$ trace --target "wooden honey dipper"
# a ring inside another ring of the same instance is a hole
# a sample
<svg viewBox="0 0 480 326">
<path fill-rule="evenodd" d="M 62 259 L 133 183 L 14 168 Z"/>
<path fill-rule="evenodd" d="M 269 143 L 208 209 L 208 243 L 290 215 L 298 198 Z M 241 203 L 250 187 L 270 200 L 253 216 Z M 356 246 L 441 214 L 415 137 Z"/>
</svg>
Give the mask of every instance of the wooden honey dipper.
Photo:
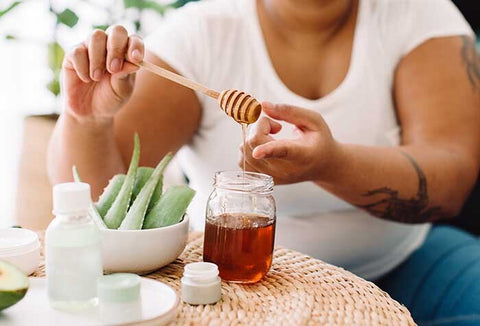
<svg viewBox="0 0 480 326">
<path fill-rule="evenodd" d="M 158 66 L 146 61 L 142 61 L 141 63 L 131 63 L 160 76 L 191 89 L 202 93 L 217 100 L 222 110 L 236 121 L 240 123 L 250 124 L 257 121 L 261 113 L 261 104 L 254 98 L 250 95 L 238 90 L 225 90 L 220 93 L 205 86 Z"/>
</svg>

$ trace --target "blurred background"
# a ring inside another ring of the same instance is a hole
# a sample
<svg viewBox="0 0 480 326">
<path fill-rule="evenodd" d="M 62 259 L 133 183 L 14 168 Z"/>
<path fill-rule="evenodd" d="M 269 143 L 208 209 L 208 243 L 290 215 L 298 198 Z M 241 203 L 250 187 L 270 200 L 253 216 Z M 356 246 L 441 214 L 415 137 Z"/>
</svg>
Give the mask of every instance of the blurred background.
<svg viewBox="0 0 480 326">
<path fill-rule="evenodd" d="M 40 219 L 49 213 L 51 203 L 44 198 L 50 198 L 50 190 L 45 172 L 45 149 L 53 125 L 61 109 L 61 102 L 59 78 L 62 60 L 65 52 L 85 39 L 94 28 L 106 29 L 109 25 L 119 23 L 123 25 L 132 33 L 137 33 L 143 36 L 159 26 L 163 17 L 186 4 L 189 0 L 30 0 L 19 1 L 0 0 L 0 191 L 0 228 L 22 223 L 26 219 L 35 219 L 37 213 Z M 476 0 L 459 0 L 455 2 L 476 31 L 480 32 L 480 6 Z"/>
<path fill-rule="evenodd" d="M 59 76 L 64 53 L 77 44 L 83 41 L 96 27 L 105 30 L 110 24 L 123 24 L 130 33 L 136 33 L 143 36 L 159 26 L 164 15 L 186 4 L 189 0 L 30 0 L 19 1 L 0 0 L 0 150 L 0 228 L 20 224 L 28 215 L 34 219 L 33 214 L 44 215 L 49 213 L 51 203 L 43 201 L 49 191 L 45 171 L 45 147 L 57 115 L 61 110 L 61 102 Z"/>
</svg>

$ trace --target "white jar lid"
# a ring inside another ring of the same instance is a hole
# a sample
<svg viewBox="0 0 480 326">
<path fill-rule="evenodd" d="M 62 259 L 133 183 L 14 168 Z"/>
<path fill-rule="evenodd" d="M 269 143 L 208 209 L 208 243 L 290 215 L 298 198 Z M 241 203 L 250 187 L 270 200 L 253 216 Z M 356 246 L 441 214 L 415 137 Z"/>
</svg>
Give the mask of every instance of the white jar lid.
<svg viewBox="0 0 480 326">
<path fill-rule="evenodd" d="M 21 228 L 10 228 L 6 229 L 0 229 L 0 258 L 3 257 L 18 255 L 25 253 L 38 248 L 40 245 L 38 235 L 34 232 L 30 230 Z"/>
<path fill-rule="evenodd" d="M 185 265 L 184 270 L 184 277 L 188 278 L 190 281 L 200 283 L 209 282 L 216 279 L 219 274 L 218 266 L 216 264 L 208 262 L 196 262 Z"/>
<path fill-rule="evenodd" d="M 100 277 L 97 284 L 98 296 L 100 302 L 130 302 L 138 300 L 140 296 L 140 291 L 141 279 L 139 275 L 128 273 L 114 273 L 116 274 L 105 275 Z"/>
</svg>

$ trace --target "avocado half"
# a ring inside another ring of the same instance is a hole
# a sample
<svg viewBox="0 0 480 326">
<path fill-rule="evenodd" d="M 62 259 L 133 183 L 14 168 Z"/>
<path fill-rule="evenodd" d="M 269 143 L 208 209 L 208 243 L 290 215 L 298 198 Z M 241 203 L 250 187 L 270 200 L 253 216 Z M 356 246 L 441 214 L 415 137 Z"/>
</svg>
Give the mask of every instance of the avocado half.
<svg viewBox="0 0 480 326">
<path fill-rule="evenodd" d="M 13 305 L 22 299 L 25 295 L 28 289 L 29 284 L 27 276 L 21 271 L 18 268 L 7 262 L 0 260 L 0 311 L 9 307 Z"/>
</svg>

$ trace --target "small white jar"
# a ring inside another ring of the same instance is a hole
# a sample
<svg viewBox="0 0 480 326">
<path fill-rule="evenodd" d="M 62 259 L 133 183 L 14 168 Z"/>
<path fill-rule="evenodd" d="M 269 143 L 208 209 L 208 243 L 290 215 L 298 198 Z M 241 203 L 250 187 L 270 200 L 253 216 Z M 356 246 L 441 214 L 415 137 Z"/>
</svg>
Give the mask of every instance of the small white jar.
<svg viewBox="0 0 480 326">
<path fill-rule="evenodd" d="M 10 228 L 6 229 L 0 229 L 0 259 L 9 262 L 18 268 L 27 275 L 32 274 L 38 267 L 40 259 L 40 248 L 41 246 L 37 234 L 31 230 L 19 228 Z"/>
<path fill-rule="evenodd" d="M 217 265 L 213 263 L 203 262 L 189 263 L 185 267 L 183 276 L 181 280 L 182 288 L 182 300 L 187 303 L 192 305 L 207 304 L 213 304 L 219 301 L 221 297 L 221 281 Z"/>
</svg>

